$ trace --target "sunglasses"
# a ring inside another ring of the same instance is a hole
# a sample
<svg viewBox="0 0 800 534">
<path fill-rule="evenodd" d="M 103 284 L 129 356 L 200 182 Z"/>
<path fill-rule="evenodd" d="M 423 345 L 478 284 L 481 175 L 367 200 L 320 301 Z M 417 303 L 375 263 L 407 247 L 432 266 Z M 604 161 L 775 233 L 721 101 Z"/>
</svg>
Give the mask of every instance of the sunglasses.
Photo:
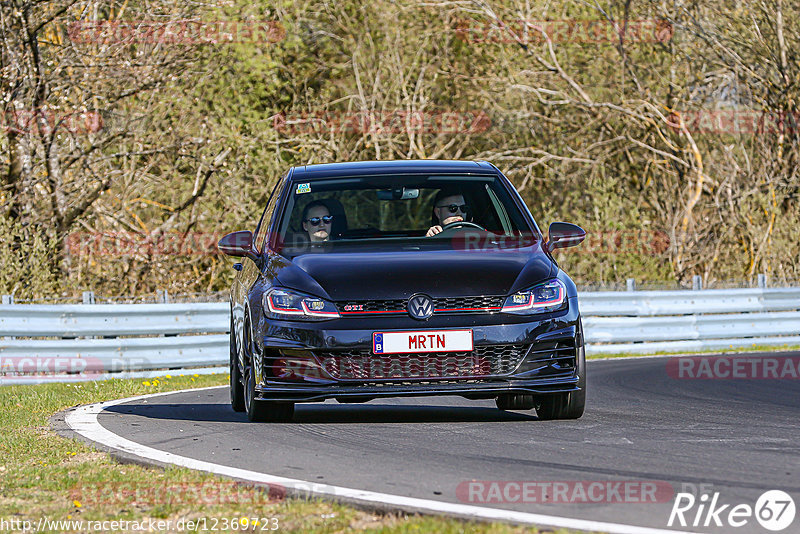
<svg viewBox="0 0 800 534">
<path fill-rule="evenodd" d="M 468 205 L 464 204 L 460 205 L 450 204 L 451 205 L 437 206 L 437 208 L 444 208 L 448 209 L 451 214 L 453 214 L 460 210 L 462 213 L 466 213 L 469 209 Z"/>
<path fill-rule="evenodd" d="M 317 227 L 320 223 L 327 224 L 331 224 L 334 217 L 332 214 L 327 216 L 319 217 L 314 217 L 304 220 L 304 222 L 308 222 L 312 226 Z"/>
</svg>

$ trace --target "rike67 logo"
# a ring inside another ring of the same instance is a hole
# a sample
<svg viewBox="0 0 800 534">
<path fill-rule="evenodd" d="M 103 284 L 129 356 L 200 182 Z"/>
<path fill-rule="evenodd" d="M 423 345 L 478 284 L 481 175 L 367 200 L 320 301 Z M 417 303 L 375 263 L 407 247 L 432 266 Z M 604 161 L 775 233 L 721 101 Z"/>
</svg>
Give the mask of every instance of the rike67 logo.
<svg viewBox="0 0 800 534">
<path fill-rule="evenodd" d="M 734 505 L 720 502 L 720 492 L 714 492 L 711 496 L 707 493 L 701 495 L 697 499 L 693 493 L 678 493 L 669 517 L 668 526 L 678 525 L 683 527 L 690 526 L 694 527 L 725 526 L 737 528 L 744 526 L 751 522 L 753 518 L 764 528 L 771 531 L 781 531 L 792 525 L 795 517 L 796 510 L 794 501 L 790 495 L 780 490 L 769 490 L 762 494 L 756 501 L 754 506 L 744 503 Z"/>
</svg>

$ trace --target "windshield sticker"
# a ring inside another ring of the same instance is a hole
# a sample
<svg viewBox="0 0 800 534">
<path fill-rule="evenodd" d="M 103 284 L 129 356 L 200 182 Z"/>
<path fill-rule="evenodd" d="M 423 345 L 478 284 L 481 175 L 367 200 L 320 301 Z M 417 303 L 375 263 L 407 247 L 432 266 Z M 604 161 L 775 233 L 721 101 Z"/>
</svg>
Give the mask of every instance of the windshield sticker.
<svg viewBox="0 0 800 534">
<path fill-rule="evenodd" d="M 311 191 L 310 183 L 299 183 L 301 184 L 297 184 L 296 194 L 299 194 L 310 193 Z"/>
</svg>

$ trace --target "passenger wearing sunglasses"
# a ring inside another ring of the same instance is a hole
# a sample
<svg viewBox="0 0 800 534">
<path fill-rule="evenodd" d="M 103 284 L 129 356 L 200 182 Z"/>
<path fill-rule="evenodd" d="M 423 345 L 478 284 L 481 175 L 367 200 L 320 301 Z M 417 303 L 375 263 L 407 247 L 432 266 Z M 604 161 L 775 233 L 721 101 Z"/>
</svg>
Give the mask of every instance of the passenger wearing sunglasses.
<svg viewBox="0 0 800 534">
<path fill-rule="evenodd" d="M 302 216 L 302 228 L 306 231 L 311 242 L 322 242 L 330 240 L 331 228 L 334 216 L 330 212 L 327 206 L 321 201 L 312 201 L 304 208 Z"/>
<path fill-rule="evenodd" d="M 426 237 L 430 237 L 442 232 L 442 227 L 455 222 L 468 221 L 468 216 L 469 208 L 465 201 L 462 193 L 456 190 L 449 190 L 443 189 L 438 192 L 434 200 L 432 225 L 426 233 Z"/>
</svg>

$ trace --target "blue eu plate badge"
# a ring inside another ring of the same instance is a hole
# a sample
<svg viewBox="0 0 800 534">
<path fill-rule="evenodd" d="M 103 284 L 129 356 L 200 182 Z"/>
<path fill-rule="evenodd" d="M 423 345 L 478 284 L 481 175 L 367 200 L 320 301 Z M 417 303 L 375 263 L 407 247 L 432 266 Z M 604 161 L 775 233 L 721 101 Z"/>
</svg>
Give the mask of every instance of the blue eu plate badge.
<svg viewBox="0 0 800 534">
<path fill-rule="evenodd" d="M 376 354 L 383 354 L 383 334 L 379 333 L 375 333 L 373 336 L 373 352 Z"/>
</svg>

